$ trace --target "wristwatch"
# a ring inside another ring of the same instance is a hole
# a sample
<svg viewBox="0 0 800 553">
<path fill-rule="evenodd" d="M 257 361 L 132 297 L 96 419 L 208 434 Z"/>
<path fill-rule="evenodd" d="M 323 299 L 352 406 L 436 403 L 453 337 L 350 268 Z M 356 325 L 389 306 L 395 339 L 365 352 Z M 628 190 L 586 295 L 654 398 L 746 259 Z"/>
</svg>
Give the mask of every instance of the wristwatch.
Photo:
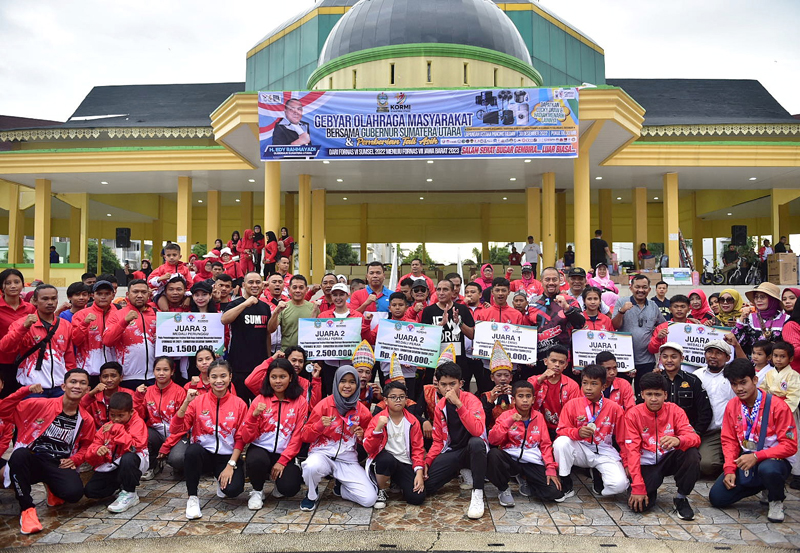
<svg viewBox="0 0 800 553">
<path fill-rule="evenodd" d="M 235 461 L 231 460 L 230 459 L 227 463 L 228 465 L 234 469 L 237 469 L 237 464 Z"/>
</svg>

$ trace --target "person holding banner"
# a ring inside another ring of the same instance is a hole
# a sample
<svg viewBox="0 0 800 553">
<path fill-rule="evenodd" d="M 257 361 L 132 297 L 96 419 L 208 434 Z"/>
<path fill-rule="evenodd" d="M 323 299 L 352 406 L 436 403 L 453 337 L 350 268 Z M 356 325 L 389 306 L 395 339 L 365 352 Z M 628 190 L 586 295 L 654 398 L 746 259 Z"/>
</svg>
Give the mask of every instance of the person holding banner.
<svg viewBox="0 0 800 553">
<path fill-rule="evenodd" d="M 337 280 L 335 274 L 329 273 L 322 277 L 321 285 L 313 285 L 309 287 L 305 297 L 305 300 L 312 301 L 318 305 L 320 312 L 331 310 L 334 306 L 331 294 L 332 287 L 336 284 Z M 311 300 L 320 290 L 322 293 L 321 297 L 315 300 Z"/>
<path fill-rule="evenodd" d="M 657 354 L 661 346 L 668 341 L 669 327 L 671 323 L 686 324 L 701 324 L 698 320 L 688 318 L 690 307 L 689 299 L 684 295 L 678 294 L 669 299 L 670 320 L 660 323 L 654 330 L 648 345 L 648 350 L 650 353 Z M 695 367 L 685 366 L 692 372 Z"/>
<path fill-rule="evenodd" d="M 708 396 L 699 378 L 682 370 L 683 348 L 679 343 L 667 342 L 659 348 L 659 366 L 657 371 L 663 371 L 667 384 L 667 401 L 675 404 L 685 412 L 689 422 L 697 433 L 701 435 L 706 432 L 713 418 L 713 413 Z"/>
</svg>

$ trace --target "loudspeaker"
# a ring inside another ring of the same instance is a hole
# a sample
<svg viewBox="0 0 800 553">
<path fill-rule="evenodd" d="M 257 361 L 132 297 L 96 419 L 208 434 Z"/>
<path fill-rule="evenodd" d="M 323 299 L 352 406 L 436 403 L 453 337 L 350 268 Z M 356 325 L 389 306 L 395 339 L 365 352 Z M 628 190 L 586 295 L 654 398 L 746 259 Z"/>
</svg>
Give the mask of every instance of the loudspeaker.
<svg viewBox="0 0 800 553">
<path fill-rule="evenodd" d="M 732 225 L 731 230 L 731 243 L 736 246 L 745 246 L 747 243 L 747 238 L 748 234 L 746 225 Z"/>
<path fill-rule="evenodd" d="M 131 237 L 131 228 L 116 228 L 116 248 L 131 248 L 131 243 L 130 239 Z"/>
</svg>

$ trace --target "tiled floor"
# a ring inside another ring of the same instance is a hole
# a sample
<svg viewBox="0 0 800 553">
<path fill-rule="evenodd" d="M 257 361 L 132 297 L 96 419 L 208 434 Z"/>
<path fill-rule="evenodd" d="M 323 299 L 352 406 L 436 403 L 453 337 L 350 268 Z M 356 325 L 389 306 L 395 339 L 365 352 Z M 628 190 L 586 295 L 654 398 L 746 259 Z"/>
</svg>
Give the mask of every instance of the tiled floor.
<svg viewBox="0 0 800 553">
<path fill-rule="evenodd" d="M 143 483 L 139 491 L 141 503 L 124 514 L 111 514 L 105 509 L 110 501 L 82 500 L 79 504 L 55 509 L 46 506 L 43 488 L 36 485 L 34 497 L 45 530 L 36 536 L 19 535 L 17 504 L 11 490 L 0 490 L 0 544 L 7 547 L 51 543 L 73 543 L 130 538 L 223 534 L 251 534 L 348 530 L 413 530 L 556 534 L 603 537 L 624 537 L 800 548 L 800 493 L 789 490 L 786 505 L 786 523 L 774 524 L 766 521 L 766 509 L 756 498 L 742 502 L 735 508 L 720 510 L 710 506 L 707 499 L 711 482 L 699 482 L 690 499 L 697 515 L 694 521 L 681 521 L 672 510 L 673 484 L 669 478 L 655 508 L 643 515 L 630 512 L 622 496 L 597 498 L 590 492 L 590 482 L 582 476 L 575 479 L 577 495 L 563 503 L 544 503 L 519 496 L 513 484 L 516 507 L 504 508 L 497 503 L 497 490 L 487 483 L 486 495 L 487 511 L 481 520 L 469 520 L 465 515 L 471 494 L 453 482 L 419 507 L 408 506 L 394 495 L 385 510 L 366 509 L 332 495 L 330 483 L 322 483 L 322 500 L 314 513 L 299 510 L 300 497 L 278 499 L 266 497 L 264 508 L 256 512 L 248 510 L 246 493 L 236 499 L 218 499 L 211 479 L 201 482 L 200 493 L 203 519 L 189 522 L 185 518 L 185 485 L 172 477 L 168 469 L 157 480 Z"/>
</svg>

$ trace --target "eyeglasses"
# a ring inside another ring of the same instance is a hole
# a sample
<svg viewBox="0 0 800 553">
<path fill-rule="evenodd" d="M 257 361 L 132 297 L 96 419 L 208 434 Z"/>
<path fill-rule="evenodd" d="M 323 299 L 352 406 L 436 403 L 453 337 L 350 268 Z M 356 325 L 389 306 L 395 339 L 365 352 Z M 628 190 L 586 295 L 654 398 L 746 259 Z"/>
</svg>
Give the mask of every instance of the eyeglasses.
<svg viewBox="0 0 800 553">
<path fill-rule="evenodd" d="M 396 396 L 392 395 L 394 396 L 387 396 L 386 399 L 395 402 L 400 402 L 405 400 L 408 398 L 405 396 Z"/>
<path fill-rule="evenodd" d="M 720 303 L 735 303 L 735 302 L 734 298 L 730 297 L 720 297 L 719 300 Z"/>
</svg>

